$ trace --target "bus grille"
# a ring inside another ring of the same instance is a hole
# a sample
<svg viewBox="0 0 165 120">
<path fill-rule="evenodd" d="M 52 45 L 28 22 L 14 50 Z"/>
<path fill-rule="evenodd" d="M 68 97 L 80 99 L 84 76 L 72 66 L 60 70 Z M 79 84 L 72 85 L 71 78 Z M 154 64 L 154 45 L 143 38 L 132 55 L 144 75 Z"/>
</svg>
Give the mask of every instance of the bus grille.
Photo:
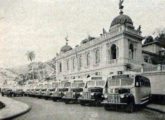
<svg viewBox="0 0 165 120">
<path fill-rule="evenodd" d="M 60 93 L 56 92 L 52 95 L 55 96 L 59 96 L 59 94 Z"/>
<path fill-rule="evenodd" d="M 117 94 L 112 94 L 108 96 L 108 102 L 113 103 L 120 103 L 120 96 Z"/>
<path fill-rule="evenodd" d="M 67 98 L 72 98 L 73 97 L 73 93 L 71 92 L 67 92 L 66 95 Z"/>
<path fill-rule="evenodd" d="M 90 92 L 85 92 L 84 94 L 84 98 L 87 99 L 91 99 L 91 95 Z"/>
</svg>

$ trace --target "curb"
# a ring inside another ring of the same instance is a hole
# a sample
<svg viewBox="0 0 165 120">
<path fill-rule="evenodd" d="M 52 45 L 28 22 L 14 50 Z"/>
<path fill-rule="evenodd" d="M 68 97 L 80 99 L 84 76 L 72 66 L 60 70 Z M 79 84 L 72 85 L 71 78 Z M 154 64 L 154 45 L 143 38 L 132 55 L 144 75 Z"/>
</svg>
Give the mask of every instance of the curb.
<svg viewBox="0 0 165 120">
<path fill-rule="evenodd" d="M 165 111 L 159 110 L 161 109 L 157 109 L 150 107 L 144 107 L 149 110 L 150 110 L 164 114 L 165 114 Z"/>
<path fill-rule="evenodd" d="M 6 105 L 0 101 L 0 109 L 3 109 Z"/>
<path fill-rule="evenodd" d="M 32 107 L 33 106 L 29 106 L 28 104 L 28 108 L 25 110 L 17 114 L 4 118 L 0 119 L 3 120 L 8 120 L 13 119 L 26 113 L 30 111 Z"/>
</svg>

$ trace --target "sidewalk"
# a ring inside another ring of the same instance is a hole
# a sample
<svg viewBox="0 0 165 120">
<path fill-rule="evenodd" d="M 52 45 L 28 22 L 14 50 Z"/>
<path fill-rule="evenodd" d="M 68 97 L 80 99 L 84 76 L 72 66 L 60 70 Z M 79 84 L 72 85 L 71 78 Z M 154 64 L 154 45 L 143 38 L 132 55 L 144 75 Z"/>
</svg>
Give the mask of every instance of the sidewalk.
<svg viewBox="0 0 165 120">
<path fill-rule="evenodd" d="M 146 106 L 146 109 L 152 110 L 157 112 L 164 113 L 165 115 L 165 105 L 160 105 L 154 104 L 150 104 Z"/>
<path fill-rule="evenodd" d="M 11 119 L 23 114 L 27 112 L 31 109 L 31 106 L 28 106 L 27 104 L 11 99 L 12 98 L 2 97 L 0 94 L 0 101 L 1 101 L 5 104 L 5 108 L 4 108 L 0 110 L 0 120 Z"/>
</svg>

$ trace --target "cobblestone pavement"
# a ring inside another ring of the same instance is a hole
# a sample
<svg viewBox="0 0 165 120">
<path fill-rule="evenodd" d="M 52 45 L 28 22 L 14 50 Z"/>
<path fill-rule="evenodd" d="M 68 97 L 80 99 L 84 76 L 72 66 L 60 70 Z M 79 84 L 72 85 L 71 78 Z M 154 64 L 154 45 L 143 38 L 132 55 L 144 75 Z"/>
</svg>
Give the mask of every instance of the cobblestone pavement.
<svg viewBox="0 0 165 120">
<path fill-rule="evenodd" d="M 26 113 L 26 114 L 14 119 L 15 120 L 165 120 L 165 116 L 164 115 L 159 113 L 146 110 L 143 110 L 132 113 L 127 113 L 123 111 L 119 112 L 115 111 L 107 111 L 102 107 L 90 107 L 84 106 L 86 107 L 77 104 L 73 104 L 67 105 L 61 102 L 54 102 L 50 100 L 38 99 L 39 98 L 21 97 L 16 97 L 18 98 L 14 98 L 14 99 L 25 102 L 26 103 L 32 106 L 32 108 L 30 112 Z"/>
</svg>

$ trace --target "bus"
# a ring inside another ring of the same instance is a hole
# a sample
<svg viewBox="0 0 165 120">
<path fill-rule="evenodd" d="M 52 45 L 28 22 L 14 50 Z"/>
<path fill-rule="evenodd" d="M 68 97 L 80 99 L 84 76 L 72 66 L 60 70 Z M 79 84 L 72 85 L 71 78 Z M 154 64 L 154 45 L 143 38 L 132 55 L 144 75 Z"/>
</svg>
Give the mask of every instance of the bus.
<svg viewBox="0 0 165 120">
<path fill-rule="evenodd" d="M 103 96 L 105 89 L 106 83 L 106 79 L 101 76 L 93 76 L 89 77 L 87 81 L 86 88 L 87 88 L 86 91 L 84 91 L 82 95 L 79 99 L 80 104 L 83 105 L 100 105 L 101 101 L 104 100 L 104 96 Z"/>
<path fill-rule="evenodd" d="M 71 83 L 67 81 L 60 81 L 58 84 L 58 85 L 55 92 L 51 95 L 51 98 L 55 101 L 63 99 L 62 98 L 66 93 L 67 92 L 68 92 L 71 85 Z"/>
<path fill-rule="evenodd" d="M 66 104 L 69 103 L 78 103 L 78 98 L 81 97 L 85 88 L 86 84 L 83 80 L 74 80 L 71 82 L 71 86 L 68 92 L 64 95 L 63 100 Z"/>
<path fill-rule="evenodd" d="M 144 105 L 149 102 L 151 95 L 151 89 L 150 80 L 147 78 L 141 75 L 135 74 L 124 74 L 122 75 L 114 75 L 107 78 L 107 82 L 106 91 L 104 95 L 105 100 L 101 103 L 103 104 L 105 109 L 111 109 L 115 107 L 116 108 L 120 107 L 124 107 L 127 112 L 133 112 L 136 105 Z"/>
</svg>

